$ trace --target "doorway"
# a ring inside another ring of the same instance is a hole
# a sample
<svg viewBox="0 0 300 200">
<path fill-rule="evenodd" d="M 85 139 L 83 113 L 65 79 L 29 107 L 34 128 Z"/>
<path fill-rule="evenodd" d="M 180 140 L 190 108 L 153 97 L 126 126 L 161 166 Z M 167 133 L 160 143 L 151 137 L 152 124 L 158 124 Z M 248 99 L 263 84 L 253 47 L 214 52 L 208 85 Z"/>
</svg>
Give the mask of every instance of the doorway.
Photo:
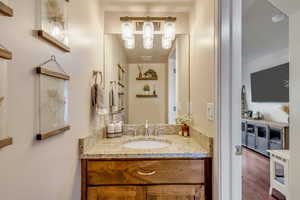
<svg viewBox="0 0 300 200">
<path fill-rule="evenodd" d="M 244 1 L 234 0 L 230 0 L 221 2 L 220 7 L 221 12 L 219 18 L 220 22 L 219 30 L 220 47 L 219 52 L 219 64 L 217 76 L 219 78 L 218 89 L 218 104 L 219 108 L 218 119 L 218 135 L 217 139 L 219 151 L 218 152 L 218 160 L 220 169 L 219 174 L 220 181 L 219 190 L 219 199 L 234 200 L 238 200 L 242 199 L 247 200 L 242 192 L 246 189 L 239 186 L 245 186 L 243 176 L 242 165 L 245 160 L 252 163 L 259 162 L 257 161 L 251 162 L 250 159 L 243 159 L 243 153 L 242 140 L 245 147 L 245 142 L 249 139 L 251 148 L 247 147 L 248 153 L 257 153 L 264 154 L 262 158 L 268 158 L 268 153 L 262 149 L 256 149 L 257 147 L 264 148 L 264 143 L 258 140 L 265 137 L 270 141 L 270 135 L 273 130 L 268 126 L 266 131 L 262 131 L 265 127 L 258 127 L 255 123 L 253 127 L 242 125 L 242 110 L 243 112 L 241 93 L 244 83 L 243 76 L 245 73 L 244 64 L 245 66 L 244 34 L 244 16 L 245 2 L 248 3 L 248 9 L 255 5 L 255 0 Z M 274 102 L 262 102 L 257 105 L 257 110 L 262 112 L 252 112 L 253 117 L 262 114 L 267 113 L 264 109 L 266 105 L 275 108 L 270 104 L 278 103 L 276 107 L 280 112 L 280 117 L 284 116 L 282 106 L 289 104 L 288 100 L 283 102 L 277 100 Z M 271 62 L 269 66 L 260 64 L 266 68 L 252 72 L 248 75 L 250 86 L 246 90 L 248 101 L 253 99 L 251 92 L 254 86 L 251 83 L 251 73 L 262 71 L 266 69 L 286 64 L 290 61 L 288 60 L 282 63 L 276 62 Z M 268 18 L 270 22 L 277 25 L 283 21 L 288 20 L 288 16 L 282 17 L 274 15 Z M 254 138 L 249 137 L 243 138 L 243 131 L 252 130 Z M 278 114 L 276 117 L 265 114 L 266 119 L 270 121 L 278 121 Z M 251 43 L 252 46 L 259 45 L 266 47 L 260 39 Z M 255 180 L 253 186 L 261 186 L 261 182 Z M 251 194 L 256 193 L 257 196 L 260 192 L 256 190 L 252 190 Z M 272 144 L 266 144 L 267 149 L 271 149 Z M 253 22 L 260 23 L 265 21 L 260 19 Z M 267 1 L 266 2 L 273 9 L 277 9 Z M 278 58 L 280 54 L 273 55 L 273 59 Z M 254 50 L 253 53 L 263 54 L 264 53 Z M 270 34 L 278 33 L 271 29 Z M 269 162 L 267 159 L 266 165 L 269 169 Z M 260 198 L 264 200 L 269 199 L 269 195 L 265 198 Z M 280 144 L 282 146 L 276 148 L 285 148 L 284 145 Z M 264 188 L 270 188 L 267 183 Z M 289 24 L 285 30 L 289 31 Z M 261 199 L 256 197 L 252 197 L 252 199 Z M 255 64 L 259 67 L 259 61 Z M 251 145 L 251 139 L 255 143 Z M 272 53 L 276 53 L 273 48 Z M 283 13 L 278 10 L 280 15 Z M 248 32 L 256 30 L 252 29 Z M 268 176 L 268 172 L 264 174 Z M 268 52 L 264 52 L 266 55 Z"/>
</svg>

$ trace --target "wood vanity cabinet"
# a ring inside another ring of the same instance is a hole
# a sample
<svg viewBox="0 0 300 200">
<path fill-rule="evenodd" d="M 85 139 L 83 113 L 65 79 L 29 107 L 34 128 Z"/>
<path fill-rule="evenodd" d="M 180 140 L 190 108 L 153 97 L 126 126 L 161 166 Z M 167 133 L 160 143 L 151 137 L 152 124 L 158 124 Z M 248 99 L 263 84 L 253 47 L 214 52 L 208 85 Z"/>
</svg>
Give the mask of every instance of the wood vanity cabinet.
<svg viewBox="0 0 300 200">
<path fill-rule="evenodd" d="M 212 177 L 211 170 L 211 158 L 204 158 L 206 159 L 190 160 L 185 159 L 167 160 L 157 160 L 153 159 L 143 160 L 138 159 L 134 160 L 81 160 L 82 170 L 82 200 L 167 200 L 211 200 L 211 181 Z"/>
</svg>

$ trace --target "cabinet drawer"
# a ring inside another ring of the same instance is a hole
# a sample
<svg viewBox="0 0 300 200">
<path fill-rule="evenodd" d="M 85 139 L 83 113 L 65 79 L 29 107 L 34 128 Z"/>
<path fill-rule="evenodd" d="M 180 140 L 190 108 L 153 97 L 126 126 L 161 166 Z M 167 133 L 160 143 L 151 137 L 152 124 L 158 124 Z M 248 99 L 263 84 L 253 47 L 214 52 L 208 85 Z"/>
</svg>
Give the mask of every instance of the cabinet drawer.
<svg viewBox="0 0 300 200">
<path fill-rule="evenodd" d="M 194 184 L 200 184 L 204 183 L 204 160 L 161 160 L 157 161 L 153 160 L 149 160 L 145 161 L 88 161 L 87 166 L 87 181 L 88 185 L 115 185 L 119 184 L 123 185 L 138 184 L 179 184 L 183 183 Z"/>
</svg>

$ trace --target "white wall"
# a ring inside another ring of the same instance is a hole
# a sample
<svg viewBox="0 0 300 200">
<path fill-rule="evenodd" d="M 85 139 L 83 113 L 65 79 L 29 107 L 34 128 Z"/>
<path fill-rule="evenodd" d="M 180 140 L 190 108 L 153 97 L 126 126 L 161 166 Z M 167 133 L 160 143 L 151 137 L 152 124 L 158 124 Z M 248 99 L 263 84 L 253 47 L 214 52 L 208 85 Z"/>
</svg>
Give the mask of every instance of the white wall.
<svg viewBox="0 0 300 200">
<path fill-rule="evenodd" d="M 289 49 L 284 49 L 278 52 L 274 52 L 269 55 L 264 55 L 254 60 L 248 60 L 245 58 L 242 69 L 243 71 L 242 84 L 246 86 L 247 98 L 248 108 L 249 110 L 258 111 L 263 113 L 265 119 L 268 120 L 282 122 L 288 122 L 288 115 L 281 110 L 282 105 L 286 105 L 286 103 L 256 103 L 251 101 L 251 79 L 250 74 L 259 71 L 280 65 L 289 62 Z"/>
<path fill-rule="evenodd" d="M 214 10 L 215 8 L 215 2 L 211 0 L 203 0 L 201 1 L 196 1 L 194 8 L 190 16 L 190 50 L 191 58 L 190 63 L 191 67 L 190 71 L 191 77 L 191 111 L 193 119 L 193 127 L 202 133 L 209 136 L 214 136 L 215 132 L 214 125 L 214 121 L 209 121 L 207 118 L 207 103 L 214 102 L 215 97 L 214 96 L 215 90 L 214 83 L 215 51 L 215 30 L 214 26 L 215 14 Z"/>
<path fill-rule="evenodd" d="M 92 70 L 102 67 L 102 48 L 103 17 L 98 0 L 91 0 L 87 1 L 77 0 L 70 1 L 70 39 L 71 53 L 67 54 L 32 36 L 32 31 L 35 27 L 35 0 L 18 1 L 12 0 L 11 4 L 15 12 L 15 17 L 9 18 L 0 16 L 0 43 L 12 50 L 14 58 L 8 65 L 8 134 L 14 138 L 14 144 L 0 150 L 0 198 L 5 200 L 80 200 L 80 165 L 78 153 L 78 138 L 88 135 L 90 131 L 90 79 Z M 49 59 L 51 55 L 55 55 L 58 61 L 71 76 L 69 87 L 70 101 L 70 120 L 71 130 L 62 135 L 56 136 L 40 143 L 34 139 L 37 132 L 35 109 L 36 105 L 35 96 L 35 90 L 37 77 L 33 70 L 37 65 Z"/>
<path fill-rule="evenodd" d="M 143 66 L 143 72 L 144 72 L 151 68 L 157 72 L 158 77 L 158 81 L 137 81 L 136 78 L 139 73 L 138 69 L 137 64 L 129 64 L 128 70 L 129 72 L 129 124 L 141 123 L 145 123 L 146 119 L 151 123 L 167 123 L 167 64 L 161 63 L 157 63 L 153 64 L 139 64 Z M 158 97 L 159 98 L 137 98 L 135 94 L 143 94 L 143 87 L 145 84 L 149 84 L 151 88 L 151 93 L 153 90 L 153 85 L 155 85 Z"/>
</svg>

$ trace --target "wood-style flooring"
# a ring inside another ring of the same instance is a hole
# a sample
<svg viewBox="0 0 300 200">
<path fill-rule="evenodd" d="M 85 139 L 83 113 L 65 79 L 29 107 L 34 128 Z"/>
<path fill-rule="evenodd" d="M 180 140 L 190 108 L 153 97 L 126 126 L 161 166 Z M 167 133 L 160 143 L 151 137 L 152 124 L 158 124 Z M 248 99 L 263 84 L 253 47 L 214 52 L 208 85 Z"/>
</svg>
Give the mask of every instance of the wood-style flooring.
<svg viewBox="0 0 300 200">
<path fill-rule="evenodd" d="M 249 149 L 244 147 L 243 149 L 242 162 L 242 182 L 243 196 L 243 200 L 284 200 L 283 196 L 274 190 L 273 195 L 277 197 L 269 196 L 269 188 L 270 184 L 269 175 L 269 158 L 259 154 Z"/>
</svg>

